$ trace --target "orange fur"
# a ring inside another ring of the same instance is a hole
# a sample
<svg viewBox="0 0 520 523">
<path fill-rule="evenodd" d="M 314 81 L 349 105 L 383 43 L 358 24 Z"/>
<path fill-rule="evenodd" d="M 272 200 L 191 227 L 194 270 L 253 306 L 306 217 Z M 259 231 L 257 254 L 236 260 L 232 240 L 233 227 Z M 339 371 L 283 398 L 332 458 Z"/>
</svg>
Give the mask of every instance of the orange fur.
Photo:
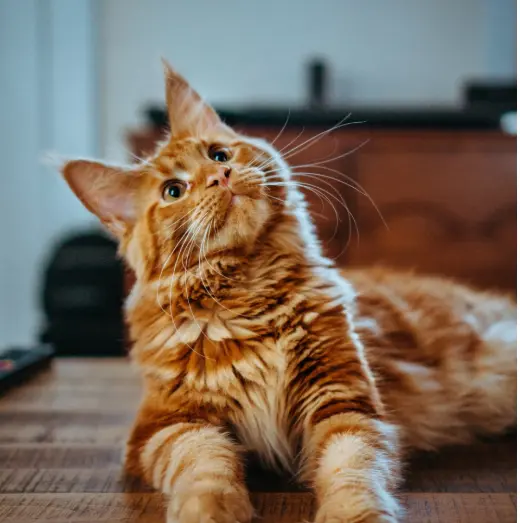
<svg viewBox="0 0 520 523">
<path fill-rule="evenodd" d="M 400 510 L 396 495 L 401 461 L 407 448 L 435 448 L 443 444 L 465 442 L 477 433 L 498 433 L 516 422 L 516 329 L 514 304 L 502 296 L 476 292 L 445 279 L 421 278 L 380 269 L 340 274 L 322 254 L 301 196 L 281 155 L 267 143 L 239 135 L 227 128 L 182 78 L 167 67 L 167 98 L 173 136 L 148 160 L 126 172 L 82 159 L 65 164 L 63 174 L 77 195 L 120 238 L 120 250 L 138 277 L 125 308 L 133 342 L 132 357 L 144 377 L 144 397 L 128 443 L 126 464 L 128 472 L 139 475 L 170 496 L 167 521 L 183 523 L 231 523 L 251 521 L 252 510 L 244 483 L 241 452 L 255 451 L 270 465 L 294 470 L 314 487 L 318 501 L 317 523 L 398 521 Z M 173 179 L 187 191 L 173 202 L 164 195 L 164 184 Z M 229 154 L 221 164 L 208 156 L 215 145 Z"/>
</svg>

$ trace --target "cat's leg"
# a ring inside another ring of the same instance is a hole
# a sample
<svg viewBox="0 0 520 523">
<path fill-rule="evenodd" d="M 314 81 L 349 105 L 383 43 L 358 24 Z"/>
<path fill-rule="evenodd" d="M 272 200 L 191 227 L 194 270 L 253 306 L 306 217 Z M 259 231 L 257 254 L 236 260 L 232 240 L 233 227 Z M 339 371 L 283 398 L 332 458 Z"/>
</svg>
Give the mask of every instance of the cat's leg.
<svg viewBox="0 0 520 523">
<path fill-rule="evenodd" d="M 167 512 L 167 523 L 247 523 L 251 520 L 253 512 L 244 480 L 243 468 L 236 445 L 221 428 L 204 421 L 197 422 L 182 419 L 166 424 L 167 416 L 155 420 L 145 419 L 137 421 L 127 446 L 126 467 L 131 474 L 142 476 L 157 489 L 169 496 Z"/>
<path fill-rule="evenodd" d="M 399 465 L 397 455 L 397 445 L 394 428 L 385 422 L 368 417 L 358 412 L 345 411 L 327 417 L 308 427 L 304 445 L 304 453 L 306 460 L 303 470 L 303 479 L 310 481 L 314 488 L 318 503 L 316 523 L 396 523 L 401 513 L 395 493 L 399 480 Z"/>
</svg>

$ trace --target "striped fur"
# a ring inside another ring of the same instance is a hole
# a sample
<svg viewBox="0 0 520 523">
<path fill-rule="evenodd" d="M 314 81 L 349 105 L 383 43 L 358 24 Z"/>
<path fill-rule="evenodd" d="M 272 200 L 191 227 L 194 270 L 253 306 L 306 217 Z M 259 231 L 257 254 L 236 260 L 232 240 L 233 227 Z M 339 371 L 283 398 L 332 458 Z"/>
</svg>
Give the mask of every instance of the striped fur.
<svg viewBox="0 0 520 523">
<path fill-rule="evenodd" d="M 167 93 L 173 134 L 151 159 L 125 172 L 93 162 L 77 161 L 66 164 L 62 172 L 77 195 L 120 238 L 120 250 L 138 277 L 125 308 L 133 344 L 131 355 L 143 374 L 144 397 L 127 446 L 126 466 L 129 473 L 139 475 L 169 496 L 168 523 L 244 523 L 251 520 L 252 511 L 245 485 L 241 457 L 244 451 L 256 451 L 268 465 L 295 471 L 315 489 L 318 502 L 316 522 L 396 522 L 401 514 L 396 495 L 401 461 L 409 448 L 436 448 L 444 444 L 469 441 L 475 433 L 497 433 L 516 423 L 516 342 L 515 305 L 504 297 L 476 292 L 446 280 L 397 274 L 383 270 L 339 273 L 321 253 L 301 195 L 290 181 L 292 173 L 280 154 L 268 144 L 232 132 L 179 76 L 167 69 Z M 223 168 L 206 156 L 212 143 L 230 151 L 228 163 L 234 199 L 225 187 L 207 184 L 208 177 Z M 161 201 L 162 184 L 173 177 L 187 184 L 186 195 L 174 203 Z"/>
</svg>

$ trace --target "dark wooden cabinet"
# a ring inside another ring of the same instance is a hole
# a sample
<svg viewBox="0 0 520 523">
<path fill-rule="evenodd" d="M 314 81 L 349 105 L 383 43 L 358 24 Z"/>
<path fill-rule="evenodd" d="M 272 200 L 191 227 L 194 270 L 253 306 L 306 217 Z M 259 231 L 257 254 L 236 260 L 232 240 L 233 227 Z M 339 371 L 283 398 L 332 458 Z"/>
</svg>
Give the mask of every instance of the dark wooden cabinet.
<svg viewBox="0 0 520 523">
<path fill-rule="evenodd" d="M 317 186 L 317 190 L 304 189 L 315 222 L 327 253 L 344 266 L 365 266 L 380 263 L 391 266 L 456 277 L 482 287 L 512 289 L 516 288 L 516 139 L 496 131 L 398 131 L 370 129 L 364 130 L 358 126 L 346 127 L 312 140 L 322 129 L 287 128 L 278 138 L 279 128 L 249 126 L 239 129 L 246 134 L 263 137 L 275 143 L 293 165 L 301 182 Z M 145 130 L 128 135 L 133 154 L 145 157 L 163 135 L 156 130 Z M 335 212 L 326 199 L 334 204 Z"/>
<path fill-rule="evenodd" d="M 349 262 L 358 266 L 378 261 L 401 267 L 415 267 L 421 271 L 438 273 L 462 278 L 484 287 L 514 288 L 516 276 L 516 147 L 513 140 L 499 135 L 479 133 L 447 134 L 440 133 L 432 134 L 423 133 L 414 137 L 387 137 L 368 150 L 361 150 L 357 156 L 357 175 L 359 180 L 378 205 L 389 229 L 384 227 L 366 200 L 360 198 L 356 212 L 363 235 L 362 241 L 349 252 Z"/>
</svg>

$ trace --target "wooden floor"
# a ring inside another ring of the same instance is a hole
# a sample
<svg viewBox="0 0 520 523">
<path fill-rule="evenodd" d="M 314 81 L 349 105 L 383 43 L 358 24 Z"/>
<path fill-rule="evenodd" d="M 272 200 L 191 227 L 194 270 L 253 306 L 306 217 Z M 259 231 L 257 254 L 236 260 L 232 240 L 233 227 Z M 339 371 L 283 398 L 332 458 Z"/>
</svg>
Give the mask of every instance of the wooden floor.
<svg viewBox="0 0 520 523">
<path fill-rule="evenodd" d="M 139 398 L 139 382 L 129 365 L 122 360 L 58 360 L 49 371 L 0 398 L 0 523 L 27 523 L 37 521 L 51 523 L 78 522 L 163 522 L 163 503 L 162 497 L 134 481 L 125 480 L 121 473 L 121 450 Z M 408 512 L 406 521 L 421 523 L 508 523 L 516 521 L 516 436 L 493 442 L 482 442 L 469 448 L 449 449 L 437 455 L 418 456 L 410 466 L 402 497 Z M 252 470 L 249 481 L 260 520 L 266 523 L 298 523 L 312 520 L 313 504 L 311 493 L 301 491 L 286 481 Z"/>
</svg>

